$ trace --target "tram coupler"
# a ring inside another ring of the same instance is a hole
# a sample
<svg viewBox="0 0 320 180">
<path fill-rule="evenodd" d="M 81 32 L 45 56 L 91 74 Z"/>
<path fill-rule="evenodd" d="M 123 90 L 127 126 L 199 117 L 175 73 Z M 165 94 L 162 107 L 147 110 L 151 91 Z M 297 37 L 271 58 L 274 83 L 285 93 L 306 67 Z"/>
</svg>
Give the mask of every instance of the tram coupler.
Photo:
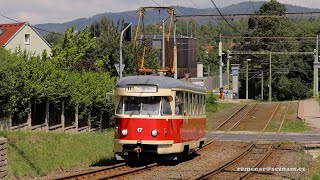
<svg viewBox="0 0 320 180">
<path fill-rule="evenodd" d="M 137 157 L 139 157 L 139 155 L 142 151 L 142 150 L 138 145 L 136 148 L 135 147 L 133 151 L 137 153 Z"/>
</svg>

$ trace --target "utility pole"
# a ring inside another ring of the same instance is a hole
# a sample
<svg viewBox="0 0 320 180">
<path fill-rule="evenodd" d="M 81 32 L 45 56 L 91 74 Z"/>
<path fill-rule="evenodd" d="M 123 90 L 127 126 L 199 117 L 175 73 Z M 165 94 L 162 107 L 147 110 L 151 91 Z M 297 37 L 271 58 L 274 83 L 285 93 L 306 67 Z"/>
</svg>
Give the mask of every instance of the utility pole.
<svg viewBox="0 0 320 180">
<path fill-rule="evenodd" d="M 251 59 L 247 59 L 246 62 L 246 100 L 248 100 L 248 66 L 250 60 L 251 62 Z"/>
<path fill-rule="evenodd" d="M 272 83 L 272 68 L 271 70 L 272 66 L 272 63 L 271 65 L 272 60 L 272 56 L 270 53 L 270 59 L 269 63 L 270 61 L 269 68 L 269 102 L 273 101 L 272 100 L 272 85 L 271 87 Z"/>
<path fill-rule="evenodd" d="M 173 21 L 174 25 L 174 78 L 177 79 L 178 77 L 177 78 L 178 72 L 178 68 L 177 63 L 178 65 L 177 60 L 178 60 L 177 57 L 177 49 L 176 34 L 176 20 Z"/>
<path fill-rule="evenodd" d="M 265 99 L 263 97 L 263 92 L 264 94 L 263 89 L 264 82 L 263 84 L 264 77 L 264 73 L 262 68 L 262 74 L 261 72 L 262 77 L 261 82 L 261 100 Z"/>
<path fill-rule="evenodd" d="M 124 27 L 126 28 L 122 30 L 120 38 L 120 57 L 119 72 L 119 79 L 122 79 L 122 71 L 123 69 L 122 64 L 123 66 L 122 48 L 123 35 L 126 30 L 133 24 L 131 23 L 126 27 Z"/>
<path fill-rule="evenodd" d="M 163 19 L 162 20 L 162 69 L 165 69 L 165 23 Z"/>
<path fill-rule="evenodd" d="M 315 91 L 314 95 L 317 97 L 319 96 L 319 86 L 318 71 L 318 67 L 315 67 Z M 317 33 L 316 42 L 316 47 L 315 58 L 315 62 L 318 63 L 319 61 L 319 36 Z"/>
<path fill-rule="evenodd" d="M 229 56 L 230 53 L 228 49 L 227 54 L 227 82 L 228 88 L 229 90 L 230 76 L 230 60 L 231 56 Z"/>
<path fill-rule="evenodd" d="M 222 38 L 220 33 L 219 40 L 220 38 L 219 47 L 219 55 L 220 59 L 219 64 L 219 87 L 220 89 L 223 85 L 222 78 Z"/>
</svg>

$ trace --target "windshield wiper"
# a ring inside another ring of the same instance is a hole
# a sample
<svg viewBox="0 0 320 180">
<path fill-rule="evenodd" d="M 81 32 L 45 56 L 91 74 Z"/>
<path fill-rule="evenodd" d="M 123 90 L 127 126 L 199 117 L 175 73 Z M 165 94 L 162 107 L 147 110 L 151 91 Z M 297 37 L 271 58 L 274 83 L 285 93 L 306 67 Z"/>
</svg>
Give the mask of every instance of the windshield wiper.
<svg viewBox="0 0 320 180">
<path fill-rule="evenodd" d="M 148 113 L 149 117 L 151 117 L 151 113 L 150 115 L 149 111 L 145 111 Z"/>
<path fill-rule="evenodd" d="M 133 113 L 130 114 L 130 117 L 137 111 L 135 110 L 131 112 Z"/>
</svg>

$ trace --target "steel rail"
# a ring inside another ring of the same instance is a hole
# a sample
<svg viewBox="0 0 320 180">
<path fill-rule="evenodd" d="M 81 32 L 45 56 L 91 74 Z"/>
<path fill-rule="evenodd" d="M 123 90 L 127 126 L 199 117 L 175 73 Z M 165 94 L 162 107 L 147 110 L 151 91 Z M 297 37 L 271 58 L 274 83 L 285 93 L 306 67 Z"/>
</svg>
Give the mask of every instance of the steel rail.
<svg viewBox="0 0 320 180">
<path fill-rule="evenodd" d="M 204 179 L 212 175 L 216 174 L 220 172 L 224 169 L 228 167 L 246 155 L 251 151 L 254 146 L 254 145 L 252 142 L 247 148 L 234 158 L 233 158 L 230 160 L 226 162 L 220 166 L 212 170 L 211 171 L 201 175 L 200 176 L 193 179 L 193 180 L 197 180 Z"/>
<path fill-rule="evenodd" d="M 267 123 L 263 129 L 262 132 L 264 132 L 273 118 L 281 103 L 278 103 L 278 104 L 272 114 Z"/>
<path fill-rule="evenodd" d="M 96 180 L 107 179 L 114 178 L 130 174 L 140 171 L 142 171 L 142 170 L 157 166 L 158 164 L 159 163 L 154 163 L 149 165 L 148 165 L 137 168 L 123 172 L 117 174 L 111 175 L 100 176 L 97 178 L 93 178 Z"/>
<path fill-rule="evenodd" d="M 68 175 L 61 176 L 56 178 L 52 178 L 52 180 L 57 180 L 70 179 L 79 177 L 92 174 L 95 173 L 101 172 L 103 171 L 112 169 L 124 166 L 126 166 L 126 163 L 121 163 L 117 164 L 109 166 L 104 167 L 97 169 L 84 171 L 79 173 L 75 173 Z"/>
<path fill-rule="evenodd" d="M 80 178 L 84 176 L 92 175 L 96 173 L 105 172 L 103 171 L 111 170 L 116 168 L 123 167 L 127 165 L 126 163 L 121 163 L 113 165 L 104 167 L 97 169 L 91 170 L 87 170 L 82 172 L 76 173 L 71 174 L 53 178 L 49 180 L 56 180 L 75 179 Z M 151 164 L 137 168 L 130 170 L 125 171 L 121 173 L 111 175 L 97 176 L 97 178 L 90 178 L 93 179 L 106 179 L 118 177 L 126 175 L 147 169 L 159 165 L 158 163 L 154 163 L 152 164 Z M 195 151 L 198 152 L 202 151 L 203 148 L 208 146 L 214 142 L 212 141 L 207 142 L 209 143 L 204 144 L 202 148 L 195 149 L 197 150 Z"/>
<path fill-rule="evenodd" d="M 241 119 L 240 117 L 240 120 L 235 123 L 232 127 L 227 130 L 230 131 L 236 127 L 237 125 L 238 127 L 238 125 L 242 120 L 246 118 L 248 114 L 252 112 L 253 110 L 257 105 L 256 103 Z"/>
<path fill-rule="evenodd" d="M 242 107 L 237 111 L 229 117 L 223 122 L 214 129 L 213 131 L 215 131 L 225 124 L 226 123 L 232 118 L 246 107 L 249 105 L 247 104 Z"/>
<path fill-rule="evenodd" d="M 290 102 L 288 103 L 287 104 L 284 115 L 283 115 L 281 124 L 280 125 L 277 131 L 278 134 L 281 130 L 283 126 L 285 118 L 287 114 L 288 108 L 290 104 Z"/>
<path fill-rule="evenodd" d="M 123 176 L 137 172 L 147 169 L 152 168 L 150 167 L 155 167 L 159 165 L 158 163 L 154 163 L 149 165 L 144 166 L 131 170 L 130 170 L 116 174 L 112 175 L 98 176 L 100 177 L 96 178 L 94 179 L 96 180 L 108 179 L 115 178 Z M 212 143 L 214 142 L 212 141 L 210 141 L 204 145 L 203 148 L 200 149 L 200 148 L 195 151 L 198 152 L 200 151 L 205 147 L 211 144 Z"/>
<path fill-rule="evenodd" d="M 269 146 L 268 150 L 258 161 L 254 166 L 254 168 L 259 168 L 266 159 L 270 156 L 274 149 L 274 148 L 273 144 Z M 246 172 L 240 176 L 240 180 L 241 179 L 249 178 L 251 174 L 255 173 L 256 172 L 248 171 Z"/>
</svg>

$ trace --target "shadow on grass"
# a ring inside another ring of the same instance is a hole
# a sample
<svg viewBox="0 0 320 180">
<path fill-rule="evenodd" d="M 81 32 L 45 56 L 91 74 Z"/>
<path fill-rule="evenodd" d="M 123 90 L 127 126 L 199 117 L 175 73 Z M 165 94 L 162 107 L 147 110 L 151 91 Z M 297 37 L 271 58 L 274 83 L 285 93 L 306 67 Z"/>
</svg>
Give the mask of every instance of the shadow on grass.
<svg viewBox="0 0 320 180">
<path fill-rule="evenodd" d="M 40 174 L 40 170 L 37 168 L 35 166 L 32 162 L 27 156 L 24 152 L 25 151 L 23 151 L 17 146 L 13 143 L 9 143 L 11 142 L 7 143 L 16 151 L 18 152 L 18 153 L 25 161 L 37 174 Z"/>
</svg>

